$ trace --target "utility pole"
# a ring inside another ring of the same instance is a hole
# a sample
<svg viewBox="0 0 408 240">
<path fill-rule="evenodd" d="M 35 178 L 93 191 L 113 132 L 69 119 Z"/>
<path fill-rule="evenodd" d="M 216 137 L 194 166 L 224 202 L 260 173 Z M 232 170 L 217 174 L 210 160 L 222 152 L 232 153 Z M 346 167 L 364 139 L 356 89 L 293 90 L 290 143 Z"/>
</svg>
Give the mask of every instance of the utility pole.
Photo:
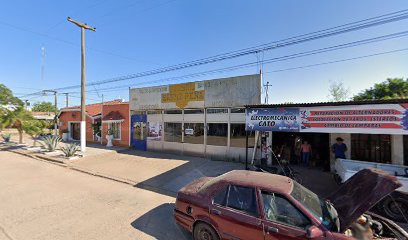
<svg viewBox="0 0 408 240">
<path fill-rule="evenodd" d="M 265 86 L 264 84 L 265 90 L 265 99 L 264 103 L 267 104 L 268 104 L 268 102 L 269 96 L 268 98 L 269 87 L 273 86 L 271 85 L 273 84 L 269 84 L 269 80 L 266 84 Z"/>
<path fill-rule="evenodd" d="M 82 23 L 74 20 L 69 17 L 67 19 L 68 21 L 73 23 L 79 27 L 81 28 L 81 119 L 80 128 L 81 138 L 80 136 L 81 144 L 81 151 L 84 152 L 86 151 L 86 125 L 85 92 L 86 83 L 85 66 L 85 30 L 97 31 L 95 30 L 97 29 L 90 26 L 89 27 L 86 23 Z"/>
<path fill-rule="evenodd" d="M 69 93 L 62 93 L 65 95 L 66 99 L 66 107 L 69 107 Z"/>
<path fill-rule="evenodd" d="M 58 134 L 58 120 L 57 113 L 58 109 L 57 100 L 57 91 L 53 90 L 43 90 L 43 93 L 45 96 L 47 92 L 50 92 L 54 94 L 54 107 L 55 105 L 54 113 L 55 117 L 54 115 L 54 135 L 57 136 Z"/>
</svg>

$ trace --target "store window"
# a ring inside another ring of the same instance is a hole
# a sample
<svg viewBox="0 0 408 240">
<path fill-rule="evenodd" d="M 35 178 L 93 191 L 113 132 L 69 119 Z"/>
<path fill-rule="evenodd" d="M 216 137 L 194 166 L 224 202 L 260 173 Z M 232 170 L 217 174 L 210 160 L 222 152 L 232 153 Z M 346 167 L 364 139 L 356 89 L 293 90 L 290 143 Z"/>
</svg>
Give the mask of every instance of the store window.
<svg viewBox="0 0 408 240">
<path fill-rule="evenodd" d="M 207 114 L 224 114 L 228 113 L 228 109 L 222 108 L 216 108 L 214 109 L 207 109 Z"/>
<path fill-rule="evenodd" d="M 185 111 L 184 109 L 184 114 L 202 114 L 204 113 L 204 109 L 186 109 Z"/>
<path fill-rule="evenodd" d="M 182 110 L 166 110 L 165 109 L 164 114 L 182 114 Z"/>
<path fill-rule="evenodd" d="M 386 163 L 391 163 L 391 136 L 383 134 L 351 134 L 351 157 L 353 160 L 357 160 L 373 162 Z"/>
<path fill-rule="evenodd" d="M 202 123 L 184 123 L 184 141 L 185 143 L 198 144 L 204 144 L 204 124 Z"/>
<path fill-rule="evenodd" d="M 245 113 L 245 108 L 231 108 L 231 113 Z"/>
<path fill-rule="evenodd" d="M 162 138 L 162 126 L 161 122 L 149 122 L 147 123 L 148 127 L 148 133 L 147 140 L 151 140 L 160 141 Z"/>
<path fill-rule="evenodd" d="M 160 110 L 150 110 L 146 112 L 148 113 L 146 114 L 151 115 L 160 114 L 163 112 Z"/>
<path fill-rule="evenodd" d="M 207 145 L 223 146 L 227 146 L 228 136 L 228 124 L 226 123 L 209 123 L 208 125 L 207 138 Z"/>
<path fill-rule="evenodd" d="M 246 146 L 246 137 L 245 124 L 243 123 L 241 124 L 231 124 L 230 139 L 230 146 L 233 147 L 245 148 Z M 248 147 L 253 147 L 255 142 L 255 132 L 253 131 L 249 131 L 248 134 Z"/>
<path fill-rule="evenodd" d="M 115 141 L 116 140 L 120 140 L 121 138 L 121 123 L 119 122 L 112 122 L 114 123 L 109 123 L 108 131 L 110 130 L 112 133 Z"/>
<path fill-rule="evenodd" d="M 182 142 L 182 123 L 177 123 L 167 122 L 165 123 L 164 124 L 164 141 L 169 142 Z"/>
</svg>

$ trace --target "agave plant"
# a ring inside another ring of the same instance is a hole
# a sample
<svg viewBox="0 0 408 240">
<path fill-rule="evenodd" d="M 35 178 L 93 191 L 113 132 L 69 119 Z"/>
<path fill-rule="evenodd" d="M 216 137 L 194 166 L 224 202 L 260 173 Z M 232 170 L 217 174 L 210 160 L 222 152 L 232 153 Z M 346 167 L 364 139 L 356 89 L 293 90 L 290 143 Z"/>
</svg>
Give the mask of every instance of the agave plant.
<svg viewBox="0 0 408 240">
<path fill-rule="evenodd" d="M 1 135 L 4 140 L 4 142 L 9 142 L 11 138 L 11 133 L 5 133 L 7 134 L 3 134 Z"/>
<path fill-rule="evenodd" d="M 64 153 L 65 157 L 71 157 L 75 155 L 75 153 L 79 151 L 79 146 L 77 144 L 73 143 L 71 144 L 64 146 L 66 147 L 61 147 L 62 152 Z"/>
<path fill-rule="evenodd" d="M 58 145 L 61 141 L 61 138 L 58 136 L 47 136 L 42 139 L 41 145 L 45 148 L 50 152 L 52 152 L 56 150 L 58 146 Z"/>
</svg>

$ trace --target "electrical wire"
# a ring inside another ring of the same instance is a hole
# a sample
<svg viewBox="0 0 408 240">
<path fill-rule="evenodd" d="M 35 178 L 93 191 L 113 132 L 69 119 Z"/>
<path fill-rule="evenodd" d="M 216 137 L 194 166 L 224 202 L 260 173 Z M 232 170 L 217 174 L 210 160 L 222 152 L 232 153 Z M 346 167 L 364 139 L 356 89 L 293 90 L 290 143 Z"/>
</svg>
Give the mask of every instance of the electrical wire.
<svg viewBox="0 0 408 240">
<path fill-rule="evenodd" d="M 255 65 L 259 67 L 261 63 L 262 64 L 266 64 L 270 63 L 290 60 L 298 58 L 303 57 L 314 55 L 347 48 L 359 46 L 372 43 L 398 38 L 408 36 L 408 31 L 405 31 L 376 37 L 337 45 L 299 53 L 277 57 L 269 59 L 264 60 L 264 59 L 261 60 L 257 59 L 257 61 L 233 66 L 224 68 L 186 75 L 186 77 L 192 77 L 201 76 L 208 73 L 218 73 L 226 71 L 230 71 L 248 67 L 251 67 Z M 97 91 L 109 89 L 113 89 L 110 86 L 109 88 L 95 90 Z M 127 87 L 130 85 L 123 85 L 120 87 Z M 96 86 L 91 84 L 87 86 Z M 61 88 L 56 90 L 62 90 Z M 67 89 L 66 87 L 62 89 Z M 90 90 L 89 92 L 94 92 Z"/>
<path fill-rule="evenodd" d="M 366 19 L 351 23 L 345 24 L 339 26 L 326 29 L 285 39 L 273 42 L 268 44 L 264 44 L 253 47 L 214 56 L 179 64 L 152 70 L 105 80 L 92 82 L 87 86 L 104 84 L 121 81 L 154 75 L 171 71 L 174 71 L 206 64 L 227 60 L 244 56 L 251 54 L 274 49 L 302 43 L 323 38 L 345 33 L 363 29 L 397 21 L 403 20 L 408 18 L 408 9 L 400 11 Z M 57 90 L 77 88 L 81 85 L 75 85 L 54 89 Z"/>
</svg>

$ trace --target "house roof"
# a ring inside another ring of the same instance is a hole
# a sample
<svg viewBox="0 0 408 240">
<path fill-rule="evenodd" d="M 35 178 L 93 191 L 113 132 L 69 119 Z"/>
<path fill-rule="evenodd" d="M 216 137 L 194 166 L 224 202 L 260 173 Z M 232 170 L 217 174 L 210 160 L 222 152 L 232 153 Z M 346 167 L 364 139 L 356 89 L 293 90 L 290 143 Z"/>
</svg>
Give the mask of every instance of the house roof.
<svg viewBox="0 0 408 240">
<path fill-rule="evenodd" d="M 336 106 L 353 105 L 357 105 L 378 104 L 407 104 L 408 102 L 408 98 L 404 98 L 406 99 L 393 99 L 375 100 L 371 100 L 351 101 L 329 102 L 306 103 L 293 103 L 271 104 L 246 105 L 247 108 L 270 108 L 291 107 L 308 107 L 329 106 Z"/>
<path fill-rule="evenodd" d="M 122 100 L 112 100 L 114 101 L 109 101 L 101 103 L 90 104 L 86 105 L 86 111 L 88 115 L 94 117 L 92 116 L 100 115 L 102 112 L 102 105 L 110 105 L 123 104 L 127 104 L 127 102 L 123 102 Z M 65 111 L 76 110 L 80 111 L 80 106 L 71 106 L 73 107 L 69 107 L 63 108 L 62 107 L 61 112 Z"/>
<path fill-rule="evenodd" d="M 101 119 L 104 121 L 119 120 L 123 120 L 125 119 L 122 114 L 118 111 L 112 111 L 110 112 Z"/>
</svg>

